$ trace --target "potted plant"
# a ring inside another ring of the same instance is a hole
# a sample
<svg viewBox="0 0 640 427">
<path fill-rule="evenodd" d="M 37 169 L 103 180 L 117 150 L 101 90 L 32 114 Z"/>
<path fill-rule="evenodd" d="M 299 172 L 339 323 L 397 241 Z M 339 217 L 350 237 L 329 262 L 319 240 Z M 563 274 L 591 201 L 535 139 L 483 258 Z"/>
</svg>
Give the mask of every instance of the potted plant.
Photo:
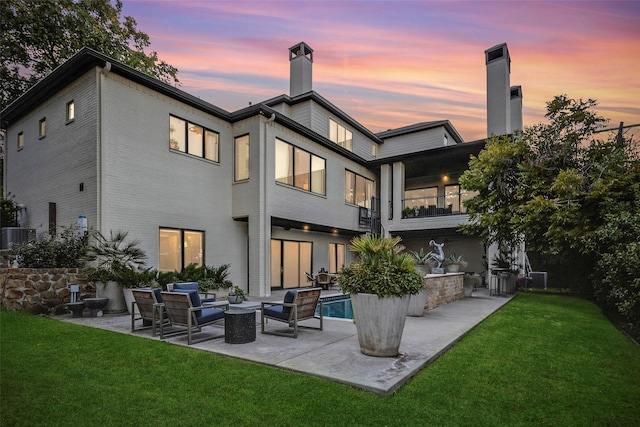
<svg viewBox="0 0 640 427">
<path fill-rule="evenodd" d="M 421 274 L 426 274 L 430 273 L 431 269 L 435 266 L 436 262 L 433 257 L 433 252 L 431 251 L 425 253 L 424 248 L 420 248 L 420 252 L 412 251 L 411 254 L 415 259 L 416 267 Z"/>
<path fill-rule="evenodd" d="M 243 290 L 239 287 L 234 285 L 230 290 L 228 296 L 228 300 L 230 304 L 239 304 L 246 300 L 247 300 Z"/>
<path fill-rule="evenodd" d="M 144 269 L 140 267 L 119 267 L 114 270 L 113 278 L 122 288 L 127 310 L 131 315 L 132 302 L 135 300 L 130 289 L 139 288 L 152 287 L 156 285 L 157 270 L 150 268 Z"/>
<path fill-rule="evenodd" d="M 91 266 L 87 271 L 88 279 L 94 282 L 96 289 L 96 298 L 109 298 L 109 302 L 105 308 L 105 313 L 120 313 L 126 311 L 127 307 L 122 287 L 116 280 L 118 273 L 128 269 L 138 269 L 146 263 L 146 256 L 143 250 L 137 246 L 141 243 L 137 240 L 126 241 L 129 232 L 123 231 L 111 232 L 108 238 L 98 231 L 93 231 L 92 236 L 93 243 L 89 245 L 86 256 Z"/>
<path fill-rule="evenodd" d="M 398 246 L 401 237 L 387 238 L 374 235 L 365 235 L 352 239 L 349 249 L 357 254 L 356 260 L 341 269 L 339 287 L 345 294 L 350 293 L 361 352 L 366 355 L 383 357 L 397 356 L 407 313 L 410 296 L 419 293 L 423 288 L 423 279 L 415 268 L 414 260 Z"/>
<path fill-rule="evenodd" d="M 451 253 L 444 261 L 444 265 L 449 273 L 455 273 L 460 271 L 460 268 L 463 268 L 467 266 L 467 262 L 464 260 L 462 255 L 456 255 L 455 253 Z"/>
<path fill-rule="evenodd" d="M 405 207 L 402 211 L 402 215 L 404 218 L 413 217 L 414 215 L 414 211 L 413 209 L 409 207 Z"/>
<path fill-rule="evenodd" d="M 477 286 L 479 286 L 482 280 L 481 276 L 476 274 L 465 274 L 463 277 L 463 291 L 464 297 L 471 297 L 474 290 Z"/>
</svg>

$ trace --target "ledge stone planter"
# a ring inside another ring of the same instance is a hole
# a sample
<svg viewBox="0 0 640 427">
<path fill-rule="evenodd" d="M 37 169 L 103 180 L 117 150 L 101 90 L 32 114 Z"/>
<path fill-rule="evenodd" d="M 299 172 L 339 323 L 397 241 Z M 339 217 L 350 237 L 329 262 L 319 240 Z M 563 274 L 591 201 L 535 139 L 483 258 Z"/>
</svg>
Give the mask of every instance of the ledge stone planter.
<svg viewBox="0 0 640 427">
<path fill-rule="evenodd" d="M 359 294 L 351 294 L 351 298 L 358 337 L 361 352 L 366 355 L 380 357 L 395 357 L 398 353 L 410 300 L 410 296 L 398 297 L 386 297 L 380 298 L 374 294 L 357 293 Z"/>
</svg>

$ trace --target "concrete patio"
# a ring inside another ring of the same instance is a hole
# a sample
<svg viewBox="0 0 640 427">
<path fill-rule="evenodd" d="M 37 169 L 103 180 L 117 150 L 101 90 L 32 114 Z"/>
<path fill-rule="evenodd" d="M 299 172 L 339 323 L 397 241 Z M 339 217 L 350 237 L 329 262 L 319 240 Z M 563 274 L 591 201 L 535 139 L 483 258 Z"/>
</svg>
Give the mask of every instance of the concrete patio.
<svg viewBox="0 0 640 427">
<path fill-rule="evenodd" d="M 511 297 L 493 297 L 485 287 L 476 290 L 471 298 L 465 298 L 426 312 L 422 317 L 407 317 L 399 354 L 397 358 L 379 358 L 367 356 L 360 353 L 355 325 L 351 320 L 324 318 L 324 330 L 300 329 L 297 339 L 263 334 L 260 333 L 260 312 L 256 312 L 257 336 L 254 342 L 243 344 L 227 344 L 222 337 L 189 346 L 193 348 L 292 370 L 346 384 L 371 392 L 384 395 L 391 394 L 404 384 L 414 375 L 450 348 L 477 325 L 509 301 Z M 66 322 L 138 336 L 142 338 L 160 340 L 152 335 L 150 329 L 130 333 L 130 316 L 126 314 L 95 317 L 72 318 L 70 314 L 54 317 Z M 219 326 L 206 326 L 195 338 L 223 334 L 223 324 Z M 168 343 L 186 346 L 186 334 L 165 339 Z M 282 294 L 274 294 L 267 300 L 282 301 Z M 316 325 L 319 321 L 314 319 L 303 322 Z M 323 297 L 336 293 L 323 291 Z M 269 328 L 279 327 L 270 322 Z"/>
</svg>

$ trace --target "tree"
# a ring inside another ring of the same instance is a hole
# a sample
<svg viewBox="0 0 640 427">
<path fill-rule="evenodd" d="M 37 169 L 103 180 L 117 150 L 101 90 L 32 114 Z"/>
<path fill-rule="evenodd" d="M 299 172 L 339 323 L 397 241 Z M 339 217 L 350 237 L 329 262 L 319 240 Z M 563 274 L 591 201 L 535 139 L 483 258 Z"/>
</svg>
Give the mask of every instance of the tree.
<svg viewBox="0 0 640 427">
<path fill-rule="evenodd" d="M 156 52 L 145 53 L 144 49 L 150 45 L 149 37 L 146 33 L 136 30 L 136 20 L 129 16 L 122 17 L 122 0 L 116 0 L 113 6 L 109 0 L 2 0 L 0 4 L 0 16 L 3 36 L 0 40 L 0 110 L 2 110 L 34 84 L 85 46 L 105 54 L 134 68 L 168 83 L 178 83 L 176 68 L 159 59 Z"/>
<path fill-rule="evenodd" d="M 640 196 L 640 162 L 635 141 L 620 134 L 605 140 L 598 139 L 606 121 L 592 110 L 598 105 L 594 100 L 572 100 L 561 94 L 547 104 L 547 124 L 537 124 L 509 137 L 491 138 L 477 157 L 471 159 L 469 168 L 459 180 L 464 189 L 478 191 L 478 195 L 466 203 L 471 223 L 461 231 L 479 234 L 488 242 L 515 243 L 524 238 L 528 249 L 548 256 L 566 275 L 565 283 L 592 292 L 600 303 L 616 310 L 626 318 L 640 326 Z"/>
</svg>

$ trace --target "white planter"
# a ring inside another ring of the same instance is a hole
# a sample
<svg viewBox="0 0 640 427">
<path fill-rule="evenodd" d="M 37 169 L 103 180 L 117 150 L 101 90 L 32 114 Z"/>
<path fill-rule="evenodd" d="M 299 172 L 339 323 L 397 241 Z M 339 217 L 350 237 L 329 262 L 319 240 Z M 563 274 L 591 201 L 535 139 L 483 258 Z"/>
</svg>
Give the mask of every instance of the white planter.
<svg viewBox="0 0 640 427">
<path fill-rule="evenodd" d="M 427 299 L 427 290 L 423 289 L 419 294 L 415 295 L 411 295 L 407 315 L 410 316 L 419 317 L 423 315 Z"/>
<path fill-rule="evenodd" d="M 459 272 L 460 268 L 460 265 L 458 264 L 451 264 L 446 267 L 448 273 L 455 273 Z"/>
<path fill-rule="evenodd" d="M 106 282 L 95 282 L 96 292 L 96 298 L 109 298 L 108 303 L 104 310 L 104 313 L 122 313 L 128 310 L 127 308 L 122 287 L 116 281 L 110 281 Z"/>
<path fill-rule="evenodd" d="M 402 297 L 387 297 L 379 298 L 376 294 L 350 294 L 361 352 L 366 355 L 380 357 L 395 357 L 398 353 L 403 331 L 410 299 L 409 295 Z"/>
<path fill-rule="evenodd" d="M 471 297 L 474 289 L 474 284 L 472 283 L 464 283 L 463 286 L 463 293 L 464 297 Z"/>
<path fill-rule="evenodd" d="M 131 308 L 132 304 L 135 300 L 135 299 L 132 293 L 132 288 L 123 287 L 123 292 L 126 305 L 127 312 L 131 315 Z M 136 315 L 140 315 L 139 311 L 136 304 L 135 309 L 135 313 Z"/>
</svg>

